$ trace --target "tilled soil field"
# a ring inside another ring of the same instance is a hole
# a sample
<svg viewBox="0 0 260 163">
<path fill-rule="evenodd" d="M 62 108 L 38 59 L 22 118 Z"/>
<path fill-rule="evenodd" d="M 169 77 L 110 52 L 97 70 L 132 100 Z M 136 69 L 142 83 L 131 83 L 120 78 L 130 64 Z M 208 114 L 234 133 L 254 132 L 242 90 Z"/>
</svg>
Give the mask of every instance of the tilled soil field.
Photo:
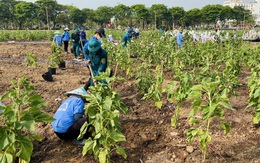
<svg viewBox="0 0 260 163">
<path fill-rule="evenodd" d="M 140 163 L 205 162 L 260 162 L 260 129 L 252 125 L 252 109 L 244 110 L 248 102 L 248 98 L 249 90 L 247 86 L 247 79 L 250 75 L 249 70 L 243 70 L 238 79 L 244 84 L 236 89 L 238 96 L 229 98 L 235 111 L 225 111 L 226 120 L 231 123 L 231 131 L 226 137 L 219 126 L 219 119 L 213 119 L 211 129 L 212 140 L 209 145 L 206 161 L 202 159 L 202 153 L 199 148 L 199 144 L 195 141 L 189 145 L 186 139 L 186 132 L 189 127 L 187 120 L 191 105 L 190 101 L 184 103 L 181 107 L 180 127 L 176 128 L 171 127 L 171 117 L 174 112 L 175 104 L 170 104 L 166 102 L 166 96 L 164 95 L 164 104 L 161 110 L 157 110 L 153 101 L 141 100 L 142 96 L 135 84 L 135 79 L 129 78 L 123 83 L 116 84 L 115 89 L 120 93 L 122 100 L 127 106 L 129 110 L 129 114 L 120 116 L 123 132 L 128 141 L 121 143 L 127 154 L 127 160 L 120 156 L 113 150 L 111 153 L 111 162 L 118 163 Z M 50 82 L 45 81 L 41 75 L 48 70 L 46 62 L 39 62 L 41 69 L 39 70 L 33 67 L 27 67 L 25 62 L 20 59 L 24 59 L 27 53 L 31 52 L 37 56 L 39 60 L 47 60 L 49 53 L 51 55 L 50 44 L 0 44 L 1 51 L 0 54 L 0 95 L 4 94 L 7 88 L 11 87 L 11 80 L 16 80 L 25 75 L 29 81 L 31 81 L 36 88 L 36 93 L 40 94 L 44 99 L 48 106 L 43 112 L 53 115 L 59 106 L 61 101 L 65 99 L 64 93 L 82 86 L 88 80 L 89 74 L 88 70 L 79 62 L 73 61 L 73 55 L 63 53 L 62 56 L 66 61 L 66 70 L 57 69 L 57 74 L 53 75 L 54 81 Z M 36 132 L 43 137 L 43 142 L 34 142 L 34 151 L 31 160 L 32 163 L 77 163 L 84 163 L 82 162 L 94 163 L 98 162 L 90 153 L 83 157 L 81 156 L 82 146 L 78 146 L 71 143 L 60 140 L 54 133 L 50 125 L 45 123 L 38 123 Z M 124 73 L 119 70 L 119 74 L 124 77 Z"/>
</svg>

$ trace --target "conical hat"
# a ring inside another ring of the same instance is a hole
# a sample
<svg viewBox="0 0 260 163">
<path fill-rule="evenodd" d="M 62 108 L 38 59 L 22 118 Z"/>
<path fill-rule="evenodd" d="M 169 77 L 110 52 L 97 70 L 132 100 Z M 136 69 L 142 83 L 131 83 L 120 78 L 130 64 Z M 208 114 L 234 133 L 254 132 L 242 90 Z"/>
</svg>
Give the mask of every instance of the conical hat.
<svg viewBox="0 0 260 163">
<path fill-rule="evenodd" d="M 78 88 L 69 92 L 65 93 L 66 96 L 73 95 L 78 95 L 83 96 L 87 95 L 87 94 L 86 90 L 82 87 Z"/>
</svg>

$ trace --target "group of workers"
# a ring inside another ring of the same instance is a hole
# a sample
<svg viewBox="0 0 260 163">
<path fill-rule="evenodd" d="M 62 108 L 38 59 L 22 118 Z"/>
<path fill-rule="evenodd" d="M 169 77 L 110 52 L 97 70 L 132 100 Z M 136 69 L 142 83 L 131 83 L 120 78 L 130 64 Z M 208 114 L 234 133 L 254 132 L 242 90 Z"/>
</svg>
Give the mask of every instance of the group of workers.
<svg viewBox="0 0 260 163">
<path fill-rule="evenodd" d="M 88 40 L 86 40 L 86 35 L 84 31 L 75 30 L 70 36 L 68 33 L 69 29 L 65 28 L 62 36 L 61 36 L 64 43 L 64 51 L 68 53 L 68 43 L 70 39 L 72 42 L 72 50 L 75 58 L 79 58 L 79 45 L 82 45 L 82 49 L 84 61 L 84 65 L 90 69 L 92 74 L 87 82 L 84 87 L 80 87 L 65 94 L 68 98 L 64 101 L 63 101 L 54 115 L 55 120 L 51 123 L 54 131 L 59 138 L 63 140 L 72 140 L 72 143 L 77 144 L 83 144 L 86 139 L 91 136 L 91 132 L 89 128 L 81 140 L 77 140 L 80 133 L 80 129 L 83 124 L 88 120 L 84 113 L 84 108 L 86 101 L 85 97 L 90 86 L 98 83 L 99 82 L 91 77 L 92 76 L 98 76 L 100 72 L 105 72 L 107 68 L 107 53 L 101 46 L 101 39 L 106 37 L 104 29 L 102 28 L 97 29 L 92 37 Z M 55 35 L 54 40 L 55 42 Z"/>
<path fill-rule="evenodd" d="M 70 29 L 69 28 L 65 28 L 63 33 L 61 36 L 60 31 L 56 31 L 54 34 L 56 35 L 53 38 L 53 42 L 57 44 L 58 46 L 62 46 L 62 44 L 63 42 L 64 50 L 68 55 L 68 49 L 69 41 L 73 42 L 72 43 L 71 53 L 73 53 L 76 60 L 83 59 L 87 58 L 86 57 L 86 52 L 88 44 L 88 40 L 86 38 L 87 35 L 83 29 L 81 30 L 76 29 L 70 36 L 70 32 L 69 34 Z M 123 47 L 126 47 L 128 43 L 131 43 L 131 38 L 133 37 L 136 39 L 140 36 L 140 32 L 138 28 L 134 28 L 136 29 L 134 30 L 130 27 L 131 28 L 127 29 L 125 34 L 123 35 L 121 43 Z M 94 36 L 91 37 L 90 40 L 94 38 L 102 42 L 101 38 L 104 38 L 105 38 L 104 31 L 104 30 L 102 27 L 95 32 Z M 115 41 L 111 34 L 107 37 L 107 40 L 111 42 L 115 42 Z M 82 52 L 82 57 L 80 54 L 80 48 Z M 99 34 L 101 34 L 101 37 L 100 36 Z"/>
<path fill-rule="evenodd" d="M 80 54 L 80 49 L 82 50 L 83 47 L 86 42 L 87 42 L 86 37 L 87 36 L 84 30 L 85 29 L 80 30 L 76 29 L 72 34 L 69 33 L 70 29 L 69 28 L 65 28 L 63 33 L 61 36 L 60 31 L 56 31 L 54 34 L 56 35 L 53 38 L 53 42 L 57 44 L 58 46 L 62 46 L 62 42 L 63 42 L 64 50 L 68 55 L 68 49 L 69 41 L 73 42 L 72 43 L 72 46 L 71 51 L 74 55 L 75 59 L 79 59 L 84 58 L 84 53 L 82 57 Z"/>
<path fill-rule="evenodd" d="M 106 38 L 105 30 L 102 28 L 97 29 L 92 37 L 89 38 L 89 40 L 86 40 L 86 35 L 84 30 L 76 30 L 69 36 L 69 29 L 65 27 L 63 35 L 59 37 L 57 32 L 53 39 L 59 46 L 62 39 L 64 46 L 64 51 L 68 53 L 68 43 L 71 39 L 72 43 L 72 50 L 75 58 L 79 58 L 79 47 L 81 44 L 84 61 L 84 65 L 90 69 L 91 74 L 89 79 L 86 83 L 84 87 L 81 87 L 66 93 L 67 99 L 64 101 L 62 103 L 54 115 L 55 120 L 51 123 L 54 131 L 59 138 L 65 140 L 72 140 L 72 143 L 77 144 L 84 144 L 84 141 L 92 134 L 89 130 L 93 130 L 93 127 L 86 132 L 82 140 L 76 140 L 80 133 L 80 129 L 83 124 L 89 120 L 84 115 L 84 105 L 87 101 L 84 97 L 87 93 L 90 86 L 93 86 L 99 82 L 91 77 L 94 76 L 98 76 L 100 72 L 105 72 L 107 68 L 108 64 L 107 57 L 107 53 L 101 46 L 102 42 L 102 38 Z M 130 43 L 133 36 L 138 38 L 139 34 L 139 29 L 134 32 L 131 28 L 125 31 L 127 32 L 124 34 L 121 42 L 123 47 L 126 47 L 128 43 Z M 109 35 L 108 40 L 114 42 L 112 35 Z"/>
</svg>

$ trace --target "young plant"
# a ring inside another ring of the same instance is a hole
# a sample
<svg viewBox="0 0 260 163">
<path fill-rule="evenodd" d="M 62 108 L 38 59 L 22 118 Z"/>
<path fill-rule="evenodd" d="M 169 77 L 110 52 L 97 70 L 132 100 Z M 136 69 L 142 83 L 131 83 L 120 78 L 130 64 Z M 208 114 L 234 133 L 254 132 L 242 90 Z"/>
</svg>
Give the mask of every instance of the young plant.
<svg viewBox="0 0 260 163">
<path fill-rule="evenodd" d="M 148 88 L 148 93 L 144 94 L 144 97 L 142 99 L 146 100 L 149 99 L 153 99 L 151 100 L 155 101 L 155 106 L 159 109 L 161 109 L 162 105 L 162 99 L 161 101 L 162 95 L 162 86 L 164 79 L 163 67 L 163 63 L 162 61 L 161 65 L 157 65 L 156 68 L 155 72 L 156 76 L 156 82 L 153 83 L 155 84 L 150 85 L 149 90 Z"/>
<path fill-rule="evenodd" d="M 220 89 L 221 85 L 221 81 L 219 80 L 215 81 L 211 81 L 211 78 L 204 78 L 201 83 L 202 84 L 195 85 L 191 88 L 191 92 L 189 98 L 194 100 L 192 104 L 192 109 L 189 116 L 189 122 L 193 127 L 190 128 L 187 133 L 187 138 L 190 143 L 194 138 L 198 137 L 200 144 L 200 148 L 202 151 L 204 160 L 206 158 L 207 148 L 207 144 L 211 141 L 211 137 L 209 133 L 210 128 L 211 124 L 211 120 L 215 117 L 219 117 L 220 119 L 224 119 L 224 109 L 222 108 L 232 109 L 229 103 L 229 99 L 226 91 Z M 221 122 L 220 125 L 226 135 L 230 130 L 230 124 L 226 122 Z M 196 118 L 202 115 L 202 122 Z"/>
<path fill-rule="evenodd" d="M 49 67 L 54 68 L 58 67 L 56 66 L 59 65 L 61 61 L 65 61 L 61 59 L 61 56 L 62 50 L 61 46 L 59 46 L 53 42 L 52 41 L 51 47 L 52 53 L 48 58 L 47 65 L 48 63 Z"/>
<path fill-rule="evenodd" d="M 148 93 L 149 87 L 154 84 L 156 80 L 155 79 L 155 78 L 152 73 L 152 72 L 149 68 L 149 64 L 148 64 L 145 62 L 143 62 L 140 66 L 136 68 L 136 74 L 137 72 L 136 79 L 136 84 L 142 94 L 144 94 Z"/>
<path fill-rule="evenodd" d="M 126 141 L 125 137 L 121 131 L 121 127 L 119 119 L 120 113 L 127 113 L 128 111 L 127 107 L 120 101 L 120 96 L 118 93 L 111 89 L 110 82 L 116 81 L 115 77 L 109 78 L 110 71 L 108 68 L 105 73 L 101 73 L 100 77 L 95 77 L 95 79 L 99 80 L 107 81 L 99 83 L 95 86 L 90 86 L 91 94 L 86 94 L 86 99 L 89 103 L 85 106 L 85 114 L 88 115 L 88 122 L 83 125 L 81 129 L 81 135 L 79 135 L 78 139 L 82 138 L 89 126 L 93 126 L 94 130 L 91 137 L 87 139 L 83 148 L 82 154 L 85 155 L 89 152 L 94 154 L 95 159 L 102 163 L 110 163 L 110 152 L 115 148 L 117 153 L 121 155 L 126 159 L 127 156 L 123 148 L 116 144 L 119 142 Z"/>
<path fill-rule="evenodd" d="M 47 114 L 44 113 L 39 109 L 47 107 L 40 95 L 31 93 L 36 89 L 31 85 L 32 84 L 23 77 L 18 79 L 18 81 L 12 81 L 13 88 L 8 89 L 7 93 L 0 98 L 0 102 L 5 99 L 9 99 L 12 101 L 10 105 L 6 105 L 4 112 L 0 117 L 1 122 L 5 125 L 0 126 L 0 162 L 12 163 L 16 162 L 16 158 L 18 158 L 20 162 L 29 162 L 33 151 L 33 147 L 32 138 L 38 141 L 42 141 L 42 138 L 38 135 L 33 133 L 35 129 L 36 122 L 52 122 L 54 119 Z"/>
<path fill-rule="evenodd" d="M 167 92 L 167 100 L 171 103 L 175 102 L 174 101 L 174 99 L 177 103 L 174 114 L 171 119 L 171 125 L 175 127 L 177 127 L 179 122 L 180 108 L 182 102 L 186 100 L 190 92 L 190 89 L 193 85 L 193 78 L 190 72 L 181 71 L 183 70 L 177 68 L 175 72 L 175 74 L 176 74 L 174 78 L 180 81 L 173 81 L 169 83 L 163 91 L 163 92 Z"/>
<path fill-rule="evenodd" d="M 253 116 L 253 124 L 255 125 L 259 125 L 260 121 L 260 72 L 260 67 L 259 65 L 256 67 L 251 69 L 252 74 L 248 80 L 248 85 L 250 89 L 249 97 L 250 97 L 248 106 L 245 108 L 248 108 L 252 106 L 254 107 Z"/>
<path fill-rule="evenodd" d="M 28 53 L 27 55 L 26 53 L 25 60 L 26 62 L 27 60 L 27 67 L 32 66 L 38 68 L 39 66 L 37 60 L 38 62 L 38 60 L 37 56 L 32 53 Z"/>
</svg>

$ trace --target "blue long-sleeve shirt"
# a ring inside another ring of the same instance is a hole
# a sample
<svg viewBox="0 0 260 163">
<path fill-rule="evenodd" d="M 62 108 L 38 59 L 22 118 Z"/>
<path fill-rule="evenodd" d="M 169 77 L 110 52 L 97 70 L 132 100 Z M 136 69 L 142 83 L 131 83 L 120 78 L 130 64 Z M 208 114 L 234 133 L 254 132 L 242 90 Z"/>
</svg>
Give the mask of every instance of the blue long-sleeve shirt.
<svg viewBox="0 0 260 163">
<path fill-rule="evenodd" d="M 177 35 L 177 43 L 180 47 L 182 45 L 183 39 L 183 35 L 179 32 Z"/>
<path fill-rule="evenodd" d="M 66 31 L 65 30 L 62 36 L 62 40 L 65 41 L 69 41 L 70 39 L 70 33 Z"/>
<path fill-rule="evenodd" d="M 58 35 L 56 35 L 53 37 L 53 41 L 58 45 L 61 46 L 62 44 L 62 36 Z"/>
<path fill-rule="evenodd" d="M 86 40 L 86 33 L 83 31 L 81 31 L 80 34 L 81 38 L 83 41 Z"/>
</svg>

